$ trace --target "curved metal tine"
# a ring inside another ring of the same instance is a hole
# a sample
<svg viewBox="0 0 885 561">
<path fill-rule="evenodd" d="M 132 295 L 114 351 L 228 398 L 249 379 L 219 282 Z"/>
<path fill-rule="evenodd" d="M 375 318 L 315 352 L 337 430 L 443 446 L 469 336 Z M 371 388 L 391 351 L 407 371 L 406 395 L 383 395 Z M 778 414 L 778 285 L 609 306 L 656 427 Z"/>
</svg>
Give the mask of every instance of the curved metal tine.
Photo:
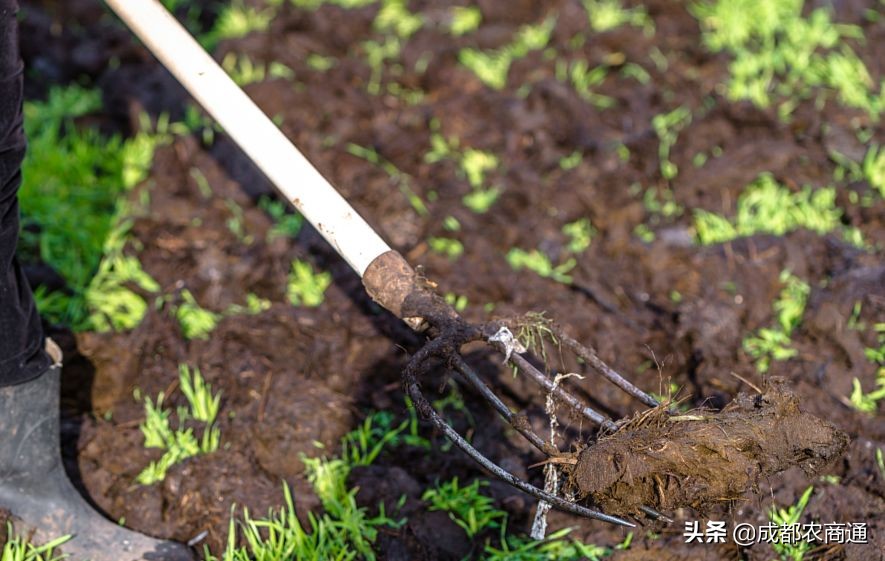
<svg viewBox="0 0 885 561">
<path fill-rule="evenodd" d="M 510 410 L 488 387 L 479 377 L 460 355 L 456 355 L 452 361 L 455 368 L 492 406 L 509 424 L 529 441 L 533 445 L 544 454 L 549 456 L 551 451 L 551 446 L 546 444 L 544 440 L 541 438 L 529 428 L 514 421 L 515 415 Z"/>
<path fill-rule="evenodd" d="M 609 515 L 593 509 L 586 508 L 546 492 L 520 479 L 498 466 L 473 447 L 451 427 L 444 420 L 427 401 L 419 389 L 417 381 L 413 377 L 406 382 L 407 390 L 417 409 L 427 414 L 434 425 L 451 441 L 460 449 L 487 470 L 500 479 L 536 498 L 550 504 L 555 508 L 581 516 L 631 528 L 635 527 L 635 524 L 615 516 Z"/>
<path fill-rule="evenodd" d="M 539 371 L 524 358 L 516 353 L 512 353 L 509 361 L 516 366 L 520 371 L 528 375 L 531 379 L 544 388 L 549 392 L 553 392 L 560 399 L 591 421 L 611 431 L 615 431 L 617 427 L 613 421 L 592 408 L 581 403 L 580 400 L 566 391 L 559 385 L 555 386 L 552 380 L 546 375 Z"/>
<path fill-rule="evenodd" d="M 650 518 L 654 520 L 661 520 L 669 524 L 671 524 L 675 521 L 654 509 L 650 507 L 646 506 L 641 506 L 640 510 Z"/>
<path fill-rule="evenodd" d="M 580 343 L 566 334 L 556 327 L 550 326 L 554 333 L 565 345 L 581 358 L 588 363 L 605 377 L 625 392 L 641 401 L 646 405 L 650 407 L 657 407 L 660 403 L 654 398 L 631 383 L 611 368 L 603 361 L 598 356 L 594 350 Z"/>
</svg>

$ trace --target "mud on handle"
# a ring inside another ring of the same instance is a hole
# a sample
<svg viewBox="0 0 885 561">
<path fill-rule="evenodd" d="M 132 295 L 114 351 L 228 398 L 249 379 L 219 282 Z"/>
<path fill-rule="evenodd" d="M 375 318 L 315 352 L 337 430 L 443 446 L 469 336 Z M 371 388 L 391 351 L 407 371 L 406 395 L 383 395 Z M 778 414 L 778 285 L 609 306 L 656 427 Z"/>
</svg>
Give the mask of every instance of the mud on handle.
<svg viewBox="0 0 885 561">
<path fill-rule="evenodd" d="M 381 238 L 211 57 L 157 0 L 105 0 L 108 5 L 144 43 L 157 58 L 216 121 L 295 208 L 304 216 L 363 279 L 367 290 L 372 298 L 402 319 L 403 303 L 415 287 L 416 275 L 410 265 Z"/>
</svg>

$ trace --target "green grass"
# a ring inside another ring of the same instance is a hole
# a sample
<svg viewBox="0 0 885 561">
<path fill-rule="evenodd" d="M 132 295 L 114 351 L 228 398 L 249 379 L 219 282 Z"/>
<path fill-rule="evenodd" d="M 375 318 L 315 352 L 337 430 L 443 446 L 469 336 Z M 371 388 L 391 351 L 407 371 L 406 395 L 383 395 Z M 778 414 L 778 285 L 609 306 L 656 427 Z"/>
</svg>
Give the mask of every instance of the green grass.
<svg viewBox="0 0 885 561">
<path fill-rule="evenodd" d="M 648 15 L 644 7 L 624 8 L 620 0 L 582 0 L 582 4 L 587 13 L 591 28 L 597 32 L 605 32 L 626 25 L 636 26 L 644 29 L 649 35 L 654 33 L 654 23 Z"/>
<path fill-rule="evenodd" d="M 876 388 L 868 392 L 864 391 L 858 378 L 853 379 L 852 392 L 848 399 L 852 407 L 861 412 L 873 415 L 877 410 L 879 402 L 885 399 L 885 323 L 878 323 L 874 326 L 877 336 L 879 347 L 870 347 L 865 349 L 865 357 L 877 366 L 876 382 Z"/>
<path fill-rule="evenodd" d="M 469 193 L 462 198 L 464 205 L 473 212 L 480 214 L 487 212 L 496 201 L 500 193 L 500 188 L 488 185 L 488 174 L 497 170 L 501 164 L 500 159 L 493 153 L 470 147 L 462 148 L 457 137 L 444 137 L 439 131 L 441 125 L 435 119 L 431 121 L 430 149 L 424 156 L 424 161 L 431 164 L 445 160 L 457 161 L 459 168 L 459 174 L 466 179 L 471 189 Z"/>
<path fill-rule="evenodd" d="M 762 233 L 780 235 L 802 228 L 821 234 L 837 231 L 842 233 L 843 237 L 855 244 L 863 243 L 857 230 L 843 227 L 841 222 L 842 210 L 835 205 L 836 191 L 834 187 L 814 188 L 806 186 L 796 193 L 779 184 L 770 174 L 762 174 L 744 190 L 738 199 L 736 217 L 732 220 L 717 214 L 700 209 L 694 209 L 694 221 L 698 242 L 704 245 L 722 243 L 741 237 Z"/>
<path fill-rule="evenodd" d="M 428 244 L 433 252 L 446 256 L 451 260 L 456 260 L 463 254 L 464 250 L 463 244 L 459 241 L 455 239 L 442 237 L 432 237 L 428 239 Z"/>
<path fill-rule="evenodd" d="M 569 61 L 560 58 L 556 63 L 555 73 L 558 81 L 570 83 L 581 98 L 599 109 L 607 109 L 617 104 L 615 99 L 595 92 L 594 88 L 602 84 L 609 73 L 609 68 L 606 64 L 590 68 L 586 60 L 581 59 Z"/>
<path fill-rule="evenodd" d="M 159 448 L 163 450 L 163 454 L 159 460 L 153 461 L 137 475 L 136 481 L 143 485 L 151 485 L 164 479 L 169 468 L 191 457 L 212 452 L 218 449 L 220 442 L 220 431 L 215 424 L 220 405 L 220 394 L 213 394 L 211 386 L 205 382 L 198 368 L 194 368 L 193 372 L 183 363 L 179 368 L 179 383 L 188 404 L 186 407 L 178 407 L 175 412 L 178 420 L 178 427 L 173 429 L 170 421 L 173 411 L 163 407 L 165 396 L 163 392 L 158 395 L 155 403 L 148 397 L 144 398 L 145 414 L 145 421 L 138 425 L 145 439 L 145 448 Z M 187 426 L 189 421 L 194 421 L 202 425 L 202 435 L 197 437 L 192 426 Z M 136 392 L 137 400 L 140 392 Z"/>
<path fill-rule="evenodd" d="M 181 295 L 183 302 L 174 309 L 174 314 L 179 323 L 184 337 L 189 340 L 208 340 L 211 333 L 216 327 L 222 316 L 221 314 L 211 311 L 200 306 L 190 291 L 186 289 L 181 291 Z"/>
<path fill-rule="evenodd" d="M 246 510 L 238 523 L 232 515 L 229 528 L 227 547 L 219 559 L 206 550 L 203 557 L 208 561 L 280 561 L 294 559 L 340 560 L 346 561 L 358 559 L 373 561 L 377 558 L 373 547 L 381 528 L 398 528 L 404 521 L 391 518 L 379 504 L 379 515 L 370 516 L 366 508 L 358 506 L 356 502 L 357 488 L 348 488 L 347 479 L 353 467 L 371 465 L 385 448 L 412 443 L 422 444 L 426 441 L 417 436 L 417 418 L 413 416 L 394 427 L 392 414 L 380 412 L 370 416 L 356 429 L 342 438 L 341 456 L 329 458 L 303 458 L 308 479 L 323 507 L 321 516 L 309 512 L 307 524 L 303 524 L 296 515 L 295 503 L 289 487 L 283 484 L 284 506 L 278 510 L 272 510 L 267 517 L 256 519 Z M 237 546 L 238 541 L 246 545 Z"/>
<path fill-rule="evenodd" d="M 331 272 L 315 272 L 308 262 L 296 259 L 293 263 L 287 282 L 287 297 L 290 303 L 295 306 L 314 307 L 320 306 L 324 300 L 325 291 L 331 285 L 332 279 Z"/>
<path fill-rule="evenodd" d="M 597 233 L 590 220 L 586 218 L 582 218 L 567 224 L 562 227 L 562 231 L 569 239 L 567 247 L 570 252 L 577 254 L 583 252 L 590 247 L 593 238 Z"/>
<path fill-rule="evenodd" d="M 451 20 L 449 29 L 452 35 L 457 36 L 465 35 L 474 31 L 480 26 L 482 19 L 481 10 L 475 6 L 454 6 L 451 12 Z"/>
<path fill-rule="evenodd" d="M 773 307 L 778 321 L 773 328 L 761 328 L 754 334 L 744 339 L 743 347 L 750 356 L 755 359 L 757 370 L 762 373 L 767 372 L 773 360 L 779 361 L 786 360 L 796 355 L 797 351 L 791 347 L 790 337 L 801 321 L 810 291 L 809 285 L 785 269 L 779 277 L 784 286 Z"/>
<path fill-rule="evenodd" d="M 101 109 L 100 91 L 75 86 L 52 89 L 46 101 L 26 103 L 24 109 L 29 148 L 23 167 L 24 184 L 20 194 L 22 233 L 19 254 L 25 262 L 42 261 L 57 271 L 68 282 L 65 290 L 50 293 L 40 287 L 36 293 L 38 309 L 49 322 L 68 326 L 77 331 L 91 330 L 130 329 L 139 323 L 147 307 L 142 296 L 130 288 L 137 286 L 146 293 L 157 290 L 157 284 L 142 270 L 137 258 L 124 255 L 131 223 L 127 216 L 133 211 L 125 201 L 125 194 L 146 177 L 156 147 L 170 138 L 164 133 L 142 132 L 130 139 L 102 136 L 96 129 L 79 127 L 74 119 Z"/>
<path fill-rule="evenodd" d="M 267 30 L 274 16 L 274 12 L 271 8 L 260 9 L 250 6 L 246 6 L 243 0 L 234 0 L 224 6 L 216 19 L 212 29 L 198 38 L 200 42 L 210 53 L 221 40 L 243 37 L 254 32 L 259 32 Z"/>
<path fill-rule="evenodd" d="M 16 534 L 11 523 L 7 523 L 7 540 L 0 551 L 0 561 L 61 561 L 68 556 L 55 554 L 54 550 L 69 540 L 73 537 L 69 535 L 61 537 L 39 546 L 33 544 L 26 538 Z"/>
<path fill-rule="evenodd" d="M 749 100 L 762 108 L 778 102 L 780 115 L 786 119 L 799 101 L 817 96 L 834 96 L 842 105 L 863 110 L 875 117 L 885 109 L 885 92 L 880 84 L 878 93 L 868 70 L 849 45 L 848 39 L 863 40 L 862 30 L 858 26 L 834 23 L 826 8 L 816 8 L 803 17 L 804 0 L 773 0 L 766 2 L 751 0 L 705 0 L 691 5 L 691 11 L 700 22 L 704 44 L 714 52 L 728 52 L 732 57 L 727 93 L 731 100 Z"/>
<path fill-rule="evenodd" d="M 678 173 L 678 167 L 670 159 L 670 153 L 678 138 L 679 133 L 692 122 L 692 114 L 688 108 L 682 106 L 667 113 L 656 115 L 652 120 L 652 125 L 659 139 L 659 156 L 661 176 L 668 180 L 675 178 Z"/>
<path fill-rule="evenodd" d="M 768 513 L 768 517 L 771 522 L 779 526 L 789 526 L 798 524 L 812 494 L 814 487 L 810 485 L 803 493 L 794 505 L 782 509 L 772 506 Z M 807 541 L 799 541 L 795 543 L 781 543 L 779 540 L 771 544 L 773 549 L 779 556 L 782 561 L 802 561 L 806 553 L 810 551 L 813 547 L 811 543 Z"/>
<path fill-rule="evenodd" d="M 543 49 L 547 46 L 556 23 L 555 18 L 549 17 L 542 22 L 532 25 L 525 25 L 518 30 L 513 41 L 499 49 L 491 50 L 483 50 L 472 48 L 463 48 L 459 53 L 459 60 L 461 64 L 470 70 L 485 84 L 491 88 L 497 90 L 503 89 L 507 83 L 507 78 L 511 64 L 531 52 Z"/>
<path fill-rule="evenodd" d="M 400 191 L 418 215 L 426 217 L 429 213 L 427 206 L 423 199 L 416 193 L 412 184 L 412 177 L 398 168 L 391 162 L 382 157 L 374 148 L 364 147 L 350 142 L 347 147 L 347 152 L 356 157 L 366 160 L 385 172 L 393 181 L 398 186 Z"/>
<path fill-rule="evenodd" d="M 293 80 L 294 72 L 287 66 L 275 61 L 265 64 L 255 64 L 248 55 L 239 55 L 233 52 L 228 52 L 222 60 L 221 66 L 236 84 L 242 87 L 254 83 L 261 82 L 267 79 L 276 79 Z"/>
<path fill-rule="evenodd" d="M 512 248 L 508 253 L 506 257 L 509 264 L 515 270 L 528 269 L 545 278 L 549 278 L 555 281 L 565 284 L 571 284 L 572 278 L 567 273 L 573 269 L 577 263 L 573 257 L 558 265 L 553 265 L 549 258 L 543 253 L 536 249 L 528 251 L 518 248 Z"/>
<path fill-rule="evenodd" d="M 481 493 L 479 489 L 489 483 L 478 479 L 465 486 L 460 485 L 457 477 L 425 491 L 421 499 L 428 503 L 431 511 L 442 510 L 447 512 L 452 520 L 466 532 L 468 538 L 472 538 L 482 531 L 488 529 L 499 528 L 507 516 L 505 512 L 495 508 L 493 504 L 493 499 Z"/>
<path fill-rule="evenodd" d="M 296 211 L 292 211 L 284 202 L 272 199 L 266 196 L 262 196 L 258 202 L 258 206 L 268 214 L 273 220 L 274 224 L 267 234 L 267 240 L 271 241 L 276 238 L 281 237 L 295 238 L 300 232 L 304 222 L 303 216 Z"/>
</svg>

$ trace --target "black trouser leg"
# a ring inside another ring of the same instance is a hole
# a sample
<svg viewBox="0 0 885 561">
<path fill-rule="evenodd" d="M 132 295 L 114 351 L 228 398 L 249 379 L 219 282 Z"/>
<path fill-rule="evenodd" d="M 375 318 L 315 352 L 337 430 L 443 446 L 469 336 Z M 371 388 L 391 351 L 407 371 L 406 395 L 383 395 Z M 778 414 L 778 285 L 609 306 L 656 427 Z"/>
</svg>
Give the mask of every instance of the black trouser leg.
<svg viewBox="0 0 885 561">
<path fill-rule="evenodd" d="M 50 366 L 51 361 L 43 350 L 43 335 L 40 321 L 29 286 L 15 257 L 19 228 L 19 209 L 17 193 L 22 181 L 21 166 L 24 157 L 26 144 L 22 123 L 22 63 L 19 56 L 17 28 L 17 0 L 0 0 L 0 386 L 15 384 L 36 378 Z"/>
</svg>

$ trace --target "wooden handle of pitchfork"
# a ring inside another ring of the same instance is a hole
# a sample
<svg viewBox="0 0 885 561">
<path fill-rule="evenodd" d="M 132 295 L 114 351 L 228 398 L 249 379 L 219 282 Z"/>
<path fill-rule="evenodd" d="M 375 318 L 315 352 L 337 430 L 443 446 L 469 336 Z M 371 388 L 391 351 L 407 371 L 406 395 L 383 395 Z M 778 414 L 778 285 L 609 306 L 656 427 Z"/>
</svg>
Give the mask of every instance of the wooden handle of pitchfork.
<svg viewBox="0 0 885 561">
<path fill-rule="evenodd" d="M 417 278 L 411 266 L 385 242 L 287 138 L 280 130 L 162 5 L 158 0 L 104 0 L 112 9 L 237 144 L 283 195 L 317 230 L 363 280 L 367 290 L 374 300 L 401 318 L 406 319 L 410 314 L 402 308 L 416 286 Z"/>
</svg>

